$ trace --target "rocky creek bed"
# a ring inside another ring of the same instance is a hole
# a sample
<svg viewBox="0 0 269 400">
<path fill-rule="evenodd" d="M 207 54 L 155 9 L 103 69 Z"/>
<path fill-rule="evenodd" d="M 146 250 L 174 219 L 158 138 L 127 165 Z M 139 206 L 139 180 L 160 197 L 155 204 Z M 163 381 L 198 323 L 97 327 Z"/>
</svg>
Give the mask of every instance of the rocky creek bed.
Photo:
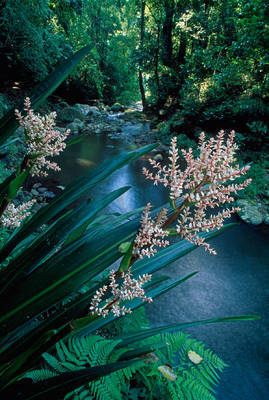
<svg viewBox="0 0 269 400">
<path fill-rule="evenodd" d="M 136 146 L 140 146 L 157 141 L 159 142 L 159 146 L 155 152 L 150 156 L 161 162 L 168 149 L 168 146 L 160 142 L 158 132 L 155 127 L 152 127 L 151 121 L 143 114 L 138 105 L 127 107 L 127 108 L 117 103 L 110 107 L 104 105 L 92 106 L 85 104 L 77 104 L 71 107 L 66 103 L 60 109 L 57 114 L 57 123 L 56 130 L 63 131 L 70 128 L 70 139 L 83 135 L 105 135 L 112 139 L 118 140 L 124 143 L 128 143 Z M 35 211 L 54 197 L 65 188 L 56 181 L 50 178 L 44 179 L 29 178 L 24 187 L 19 193 L 15 203 L 20 203 L 36 197 L 37 203 L 34 210 Z M 238 199 L 237 202 L 241 208 L 240 217 L 245 222 L 256 226 L 261 225 L 269 225 L 269 206 L 259 198 L 255 201 L 248 199 Z M 18 160 L 23 158 L 24 147 L 23 128 L 18 128 L 15 135 L 15 141 L 6 149 L 2 149 L 0 176 L 2 180 L 8 173 L 16 168 Z M 268 195 L 267 204 L 269 197 L 269 176 L 268 179 Z"/>
</svg>

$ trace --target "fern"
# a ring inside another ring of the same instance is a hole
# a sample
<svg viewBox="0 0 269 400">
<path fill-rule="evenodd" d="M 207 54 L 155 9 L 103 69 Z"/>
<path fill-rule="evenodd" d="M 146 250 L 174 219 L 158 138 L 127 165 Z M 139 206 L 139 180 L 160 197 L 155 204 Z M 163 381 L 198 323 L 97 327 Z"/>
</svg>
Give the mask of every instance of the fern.
<svg viewBox="0 0 269 400">
<path fill-rule="evenodd" d="M 88 335 L 90 336 L 79 338 L 71 338 L 66 345 L 62 340 L 56 344 L 56 354 L 52 355 L 46 352 L 42 356 L 45 362 L 44 368 L 28 372 L 24 377 L 31 378 L 34 382 L 38 381 L 45 380 L 65 372 L 75 371 L 79 369 L 104 365 L 118 361 L 119 358 L 127 349 L 114 349 L 121 340 L 109 340 L 96 335 Z M 126 381 L 131 379 L 136 370 L 145 364 L 141 359 L 141 364 L 137 363 L 133 366 L 128 367 L 105 376 L 96 381 L 90 382 L 88 386 L 83 386 L 70 393 L 65 396 L 65 400 L 118 400 L 122 399 L 121 389 Z"/>
<path fill-rule="evenodd" d="M 149 344 L 165 344 L 165 346 L 155 351 L 158 360 L 155 364 L 143 369 L 144 376 L 151 380 L 154 394 L 152 398 L 160 398 L 160 388 L 166 392 L 161 397 L 172 399 L 191 400 L 215 400 L 214 394 L 215 392 L 214 387 L 219 383 L 219 373 L 223 370 L 226 365 L 219 357 L 210 350 L 205 348 L 204 344 L 196 340 L 191 338 L 186 334 L 180 332 L 176 333 L 156 336 L 146 341 Z M 171 372 L 171 377 L 176 376 L 173 381 L 169 380 L 169 373 L 165 377 L 157 367 L 169 365 Z M 202 357 L 197 359 L 197 363 L 191 360 L 188 354 L 189 350 Z"/>
<path fill-rule="evenodd" d="M 222 360 L 202 343 L 181 332 L 159 335 L 143 341 L 144 346 L 151 345 L 156 349 L 151 363 L 145 363 L 142 358 L 140 363 L 112 373 L 77 389 L 65 396 L 65 400 L 114 400 L 144 398 L 151 400 L 157 399 L 188 400 L 215 400 L 214 389 L 219 382 L 219 375 L 226 365 Z M 124 347 L 116 348 L 121 340 L 106 339 L 95 334 L 80 338 L 73 337 L 66 343 L 61 341 L 56 344 L 56 351 L 54 355 L 43 353 L 45 364 L 43 369 L 28 372 L 25 376 L 36 381 L 47 379 L 67 371 L 75 371 L 82 368 L 92 367 L 117 362 L 124 353 L 132 349 Z M 148 325 L 143 309 L 124 318 L 129 331 L 138 330 L 139 324 Z M 109 325 L 109 330 L 102 332 L 106 334 L 127 332 L 126 327 L 122 327 L 121 318 Z M 190 351 L 195 355 L 196 359 L 190 356 Z M 168 373 L 163 375 L 164 367 Z"/>
<path fill-rule="evenodd" d="M 132 312 L 131 314 L 127 314 L 123 317 L 118 318 L 109 324 L 103 329 L 103 333 L 110 337 L 119 335 L 126 334 L 146 328 L 150 326 L 148 319 L 147 319 L 144 307 L 140 307 Z"/>
</svg>

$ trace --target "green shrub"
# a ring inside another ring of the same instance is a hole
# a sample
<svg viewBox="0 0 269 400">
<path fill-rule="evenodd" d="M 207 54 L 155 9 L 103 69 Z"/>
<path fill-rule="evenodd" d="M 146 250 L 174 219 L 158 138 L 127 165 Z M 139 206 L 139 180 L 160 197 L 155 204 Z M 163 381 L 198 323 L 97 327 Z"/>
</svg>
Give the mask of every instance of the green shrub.
<svg viewBox="0 0 269 400">
<path fill-rule="evenodd" d="M 0 118 L 2 118 L 2 117 L 6 112 L 9 109 L 10 105 L 7 100 L 5 96 L 1 94 L 0 95 Z"/>
<path fill-rule="evenodd" d="M 248 175 L 253 181 L 246 187 L 245 191 L 240 194 L 240 198 L 248 198 L 254 201 L 258 199 L 262 200 L 265 204 L 269 204 L 269 159 L 265 157 L 261 157 L 260 161 L 255 161 L 251 163 L 251 168 L 248 173 Z"/>
</svg>

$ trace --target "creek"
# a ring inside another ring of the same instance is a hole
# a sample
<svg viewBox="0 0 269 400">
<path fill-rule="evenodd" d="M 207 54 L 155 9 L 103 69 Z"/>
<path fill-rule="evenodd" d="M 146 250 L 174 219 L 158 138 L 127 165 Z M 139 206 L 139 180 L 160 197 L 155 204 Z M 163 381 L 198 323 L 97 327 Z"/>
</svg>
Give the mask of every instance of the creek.
<svg viewBox="0 0 269 400">
<path fill-rule="evenodd" d="M 220 400 L 265 400 L 269 399 L 268 364 L 268 320 L 269 268 L 268 229 L 254 228 L 245 224 L 240 224 L 210 242 L 217 252 L 217 256 L 211 255 L 200 248 L 167 267 L 162 273 L 174 279 L 198 269 L 198 274 L 183 284 L 157 299 L 151 304 L 147 306 L 148 316 L 153 326 L 220 317 L 252 314 L 262 316 L 262 320 L 215 324 L 185 329 L 185 331 L 205 343 L 229 365 L 221 376 L 221 382 L 217 389 L 216 398 Z M 96 198 L 125 185 L 130 185 L 132 188 L 108 208 L 108 212 L 126 212 L 145 205 L 149 200 L 155 207 L 167 202 L 167 191 L 159 187 L 153 186 L 151 182 L 145 180 L 141 171 L 143 166 L 148 164 L 146 159 L 140 159 L 116 172 L 88 194 Z M 136 146 L 128 140 L 113 139 L 106 134 L 88 136 L 84 141 L 68 148 L 57 160 L 62 169 L 55 177 L 61 185 L 66 185 L 107 159 L 123 152 L 131 150 Z M 126 124 L 122 127 L 124 136 L 128 139 L 131 135 L 145 134 L 149 128 L 147 123 Z"/>
</svg>

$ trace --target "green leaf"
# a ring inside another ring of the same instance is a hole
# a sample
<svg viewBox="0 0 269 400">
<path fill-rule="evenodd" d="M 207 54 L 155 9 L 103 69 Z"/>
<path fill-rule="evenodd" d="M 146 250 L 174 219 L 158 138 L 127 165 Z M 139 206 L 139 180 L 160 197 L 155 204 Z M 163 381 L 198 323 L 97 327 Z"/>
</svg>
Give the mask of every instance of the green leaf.
<svg viewBox="0 0 269 400">
<path fill-rule="evenodd" d="M 10 184 L 16 177 L 15 171 L 5 179 L 0 185 L 0 202 L 1 204 L 3 200 L 7 198 L 8 189 Z"/>
<path fill-rule="evenodd" d="M 189 327 L 215 323 L 225 322 L 248 321 L 262 318 L 260 316 L 252 315 L 246 315 L 242 316 L 238 316 L 218 318 L 196 321 L 168 325 L 160 327 L 146 329 L 142 331 L 133 332 L 133 333 L 125 335 L 120 335 L 113 338 L 116 340 L 120 339 L 122 341 L 115 347 L 123 347 L 129 345 L 138 341 L 145 340 L 145 339 L 155 335 L 164 333 L 175 332 L 183 328 L 187 328 Z"/>
<path fill-rule="evenodd" d="M 9 146 L 13 143 L 18 142 L 16 141 L 21 141 L 21 139 L 19 138 L 13 138 L 15 139 L 11 139 L 3 144 L 3 145 L 0 146 L 0 151 L 5 148 Z"/>
<path fill-rule="evenodd" d="M 88 315 L 85 317 L 79 318 L 72 321 L 71 326 L 73 331 L 77 330 L 86 326 L 92 321 L 98 317 L 94 315 Z"/>
<path fill-rule="evenodd" d="M 78 64 L 89 51 L 91 50 L 92 46 L 86 46 L 78 51 L 67 59 L 62 63 L 46 78 L 41 83 L 37 85 L 29 96 L 31 100 L 31 107 L 35 109 L 50 95 L 55 91 L 55 90 L 66 78 Z M 16 119 L 14 114 L 15 108 L 5 114 L 0 121 L 0 144 L 4 143 L 7 139 L 7 138 L 13 134 L 19 125 L 18 121 Z M 17 108 L 23 111 L 23 104 L 21 103 Z"/>
<path fill-rule="evenodd" d="M 62 332 L 69 333 L 70 329 L 66 330 L 66 326 L 70 324 L 68 323 L 78 316 L 89 306 L 90 300 L 98 288 L 97 285 L 87 292 L 71 301 L 65 306 L 64 310 L 57 310 L 49 318 L 42 321 L 37 326 L 33 324 L 29 327 L 27 332 L 20 327 L 17 331 L 8 336 L 1 344 L 0 352 L 2 362 L 7 362 L 11 359 L 15 359 L 19 355 L 27 349 L 43 335 L 48 331 L 57 330 L 57 336 L 56 341 L 63 337 Z M 38 348 L 34 357 L 38 357 L 43 351 L 47 351 L 47 348 L 42 348 L 41 353 Z M 35 359 L 32 355 L 31 359 L 34 364 Z M 28 361 L 28 367 L 31 366 Z"/>
<path fill-rule="evenodd" d="M 18 191 L 28 176 L 30 171 L 30 169 L 27 169 L 20 173 L 9 183 L 7 196 L 7 200 L 10 201 L 16 196 Z"/>
<path fill-rule="evenodd" d="M 32 400 L 32 399 L 45 400 L 49 397 L 54 398 L 62 398 L 71 391 L 81 386 L 118 370 L 128 367 L 137 363 L 141 363 L 141 359 L 135 359 L 131 360 L 121 361 L 101 366 L 81 369 L 81 370 L 70 372 L 66 372 L 50 379 L 36 383 L 29 382 L 29 380 L 23 380 L 1 391 L 4 398 L 12 398 Z"/>
<path fill-rule="evenodd" d="M 120 255 L 118 251 L 118 247 L 121 242 L 125 241 L 134 236 L 139 224 L 139 220 L 129 222 L 103 234 L 91 238 L 91 231 L 86 235 L 57 253 L 49 260 L 45 263 L 41 271 L 36 273 L 24 282 L 21 283 L 19 290 L 17 289 L 16 297 L 11 297 L 8 303 L 4 307 L 5 311 L 0 319 L 2 323 L 6 320 L 7 326 L 2 325 L 2 330 L 16 328 L 19 324 L 25 322 L 25 318 L 36 315 L 63 298 L 71 292 L 82 285 L 85 281 L 93 278 L 114 262 Z"/>
<path fill-rule="evenodd" d="M 52 337 L 55 336 L 56 332 L 55 330 L 51 330 L 46 332 L 34 342 L 33 343 L 32 345 L 27 348 L 27 350 L 22 353 L 18 355 L 13 359 L 7 362 L 7 366 L 3 365 L 2 364 L 1 368 L 5 369 L 5 373 L 1 373 L 1 382 L 8 382 L 13 378 L 14 380 L 14 376 L 18 371 L 27 361 L 32 355 L 34 353 L 41 347 L 43 347 L 46 342 L 49 342 Z"/>
<path fill-rule="evenodd" d="M 130 187 L 124 187 L 110 193 L 101 199 L 93 202 L 87 205 L 84 204 L 70 214 L 71 213 L 66 214 L 65 218 L 61 218 L 50 230 L 43 234 L 28 248 L 19 254 L 19 256 L 12 260 L 5 272 L 1 278 L 1 287 L 0 292 L 2 297 L 7 288 L 14 286 L 21 276 L 32 272 L 42 262 L 52 254 L 58 248 L 62 245 L 66 245 L 79 238 L 85 230 L 88 224 L 94 219 L 95 215 L 117 198 L 127 191 Z"/>
<path fill-rule="evenodd" d="M 123 360 L 133 359 L 133 358 L 142 356 L 152 352 L 158 349 L 166 348 L 167 344 L 161 343 L 155 343 L 141 347 L 136 348 L 125 352 L 120 356 L 118 360 L 120 361 Z"/>
<path fill-rule="evenodd" d="M 119 252 L 123 254 L 126 254 L 130 248 L 132 244 L 132 242 L 126 242 L 122 243 L 119 247 Z"/>
<path fill-rule="evenodd" d="M 144 154 L 152 150 L 157 145 L 149 145 L 131 152 L 120 155 L 106 161 L 86 175 L 77 179 L 63 191 L 61 195 L 58 196 L 46 206 L 42 208 L 25 224 L 22 227 L 15 236 L 10 239 L 3 248 L 0 253 L 0 263 L 4 260 L 17 245 L 29 235 L 64 209 L 69 205 L 80 197 L 91 188 L 104 179 L 116 170 L 128 163 L 140 157 Z"/>
<path fill-rule="evenodd" d="M 130 242 L 132 243 L 129 243 L 129 247 L 122 260 L 120 264 L 119 271 L 122 272 L 126 272 L 128 269 L 129 268 L 133 250 L 134 242 Z"/>
</svg>

